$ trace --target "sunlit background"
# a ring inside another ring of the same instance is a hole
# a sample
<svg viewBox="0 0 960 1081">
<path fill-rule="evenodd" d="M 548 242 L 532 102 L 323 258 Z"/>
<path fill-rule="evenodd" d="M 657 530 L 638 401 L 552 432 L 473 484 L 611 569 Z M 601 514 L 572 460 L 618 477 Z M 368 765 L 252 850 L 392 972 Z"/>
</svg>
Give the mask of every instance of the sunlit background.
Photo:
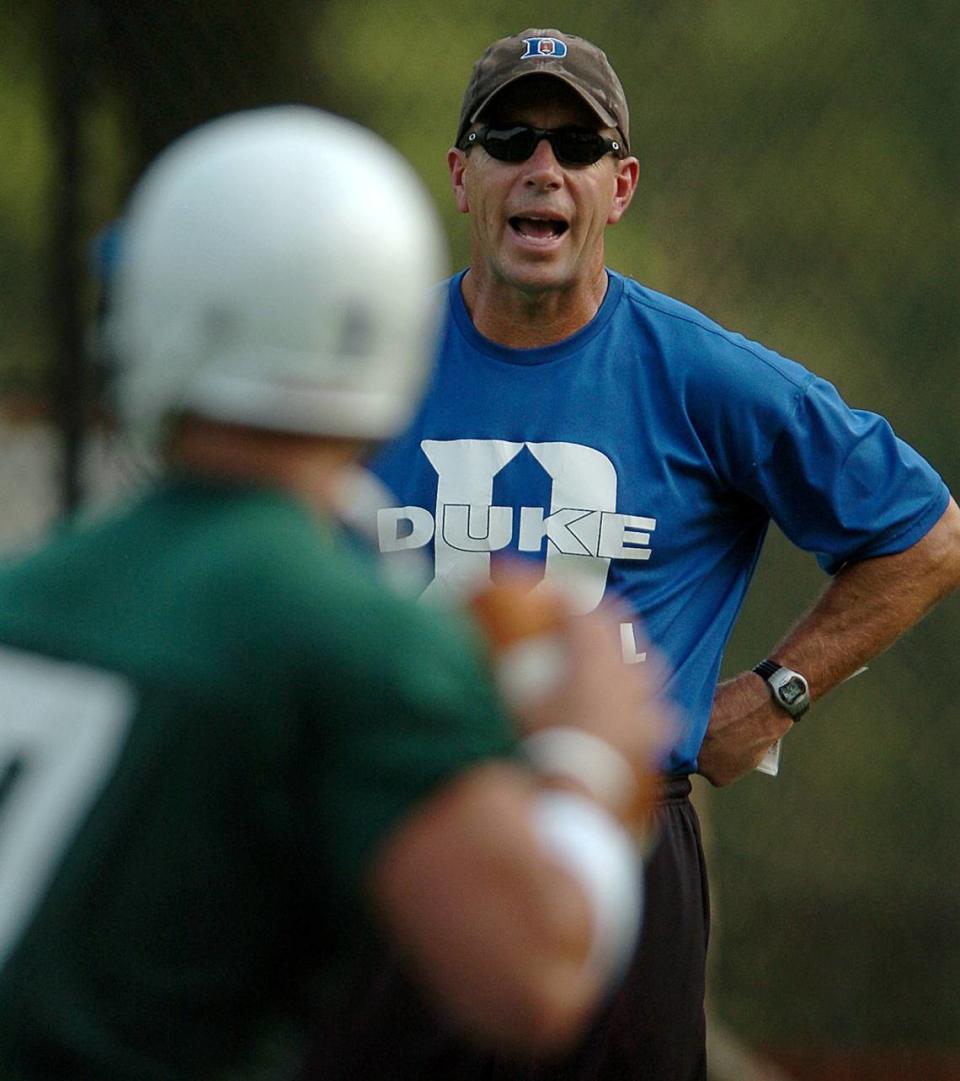
<svg viewBox="0 0 960 1081">
<path fill-rule="evenodd" d="M 0 547 L 20 549 L 64 510 L 91 507 L 136 482 L 144 466 L 102 427 L 90 341 L 99 296 L 90 256 L 95 237 L 118 213 L 133 177 L 156 152 L 195 122 L 237 107 L 297 99 L 334 109 L 373 127 L 412 159 L 446 217 L 455 267 L 466 260 L 466 229 L 449 196 L 445 160 L 471 64 L 492 39 L 528 26 L 557 27 L 590 38 L 606 50 L 626 88 L 643 177 L 632 210 L 608 235 L 609 264 L 802 362 L 834 382 L 852 405 L 883 412 L 956 488 L 960 485 L 958 418 L 960 43 L 956 6 L 947 0 L 754 0 L 618 3 L 445 2 L 368 0 L 144 2 L 77 1 L 3 7 L 0 17 L 0 421 Z M 780 777 L 750 776 L 725 791 L 697 790 L 707 826 L 715 910 L 710 1002 L 714 1081 L 960 1079 L 960 788 L 955 773 L 960 752 L 955 655 L 960 607 L 954 599 L 804 719 L 785 743 Z M 812 558 L 794 551 L 774 532 L 726 661 L 729 673 L 755 663 L 825 583 Z"/>
</svg>

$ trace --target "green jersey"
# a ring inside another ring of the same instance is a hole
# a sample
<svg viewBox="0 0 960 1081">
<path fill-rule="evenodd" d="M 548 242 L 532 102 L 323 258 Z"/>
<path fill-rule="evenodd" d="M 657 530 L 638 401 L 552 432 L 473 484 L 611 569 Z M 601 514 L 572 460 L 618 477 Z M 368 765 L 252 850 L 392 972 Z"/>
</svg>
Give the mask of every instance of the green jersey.
<svg viewBox="0 0 960 1081">
<path fill-rule="evenodd" d="M 363 928 L 363 879 L 373 851 L 416 801 L 477 758 L 509 753 L 513 739 L 468 624 L 421 608 L 384 588 L 371 564 L 332 526 L 280 491 L 173 479 L 109 521 L 60 535 L 45 548 L 0 573 L 0 1079 L 167 1081 L 201 1077 L 223 1065 L 227 1049 L 242 1049 L 263 1013 L 293 1014 L 319 975 L 352 950 Z"/>
</svg>

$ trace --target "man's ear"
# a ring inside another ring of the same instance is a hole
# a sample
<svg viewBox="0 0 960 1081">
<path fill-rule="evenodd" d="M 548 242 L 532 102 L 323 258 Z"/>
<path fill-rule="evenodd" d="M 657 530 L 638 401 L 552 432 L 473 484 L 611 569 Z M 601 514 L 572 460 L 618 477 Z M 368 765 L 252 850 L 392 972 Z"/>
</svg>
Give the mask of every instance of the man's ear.
<svg viewBox="0 0 960 1081">
<path fill-rule="evenodd" d="M 607 224 L 614 224 L 619 221 L 629 206 L 637 186 L 640 174 L 640 165 L 638 159 L 633 156 L 617 160 L 617 169 L 614 182 L 615 186 L 613 202 L 607 220 Z"/>
<path fill-rule="evenodd" d="M 465 178 L 465 173 L 469 163 L 466 152 L 456 148 L 451 148 L 447 155 L 447 162 L 451 180 L 451 184 L 458 210 L 464 214 L 468 214 L 470 210 L 466 191 Z"/>
</svg>

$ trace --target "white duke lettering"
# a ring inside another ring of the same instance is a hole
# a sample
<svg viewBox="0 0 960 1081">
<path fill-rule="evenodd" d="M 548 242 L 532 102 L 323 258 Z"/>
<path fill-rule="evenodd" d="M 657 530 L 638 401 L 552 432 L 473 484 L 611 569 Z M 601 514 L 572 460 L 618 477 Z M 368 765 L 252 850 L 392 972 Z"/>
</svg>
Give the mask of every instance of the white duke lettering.
<svg viewBox="0 0 960 1081">
<path fill-rule="evenodd" d="M 434 541 L 434 577 L 423 596 L 449 589 L 461 590 L 490 577 L 491 555 L 515 542 L 519 552 L 540 553 L 545 541 L 544 583 L 561 584 L 572 593 L 577 609 L 588 613 L 602 601 L 611 559 L 648 560 L 651 555 L 651 534 L 657 526 L 656 518 L 616 512 L 617 474 L 612 461 L 595 448 L 564 442 L 541 443 L 475 439 L 423 440 L 420 447 L 438 475 L 436 501 L 433 511 L 414 505 L 380 509 L 377 524 L 380 551 L 387 553 L 423 547 Z M 550 506 L 504 506 L 493 503 L 494 478 L 526 448 L 551 480 Z M 637 662 L 646 656 L 636 651 L 632 624 L 622 627 L 625 659 Z M 520 521 L 515 529 L 516 510 Z"/>
</svg>

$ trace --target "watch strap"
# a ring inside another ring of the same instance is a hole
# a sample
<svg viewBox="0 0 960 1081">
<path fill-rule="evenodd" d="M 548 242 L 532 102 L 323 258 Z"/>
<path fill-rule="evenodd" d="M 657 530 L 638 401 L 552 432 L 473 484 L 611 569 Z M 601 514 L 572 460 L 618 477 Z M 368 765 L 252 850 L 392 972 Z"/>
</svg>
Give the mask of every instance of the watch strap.
<svg viewBox="0 0 960 1081">
<path fill-rule="evenodd" d="M 753 667 L 752 671 L 760 676 L 766 681 L 771 675 L 782 667 L 779 663 L 768 658 L 763 660 Z"/>
</svg>

